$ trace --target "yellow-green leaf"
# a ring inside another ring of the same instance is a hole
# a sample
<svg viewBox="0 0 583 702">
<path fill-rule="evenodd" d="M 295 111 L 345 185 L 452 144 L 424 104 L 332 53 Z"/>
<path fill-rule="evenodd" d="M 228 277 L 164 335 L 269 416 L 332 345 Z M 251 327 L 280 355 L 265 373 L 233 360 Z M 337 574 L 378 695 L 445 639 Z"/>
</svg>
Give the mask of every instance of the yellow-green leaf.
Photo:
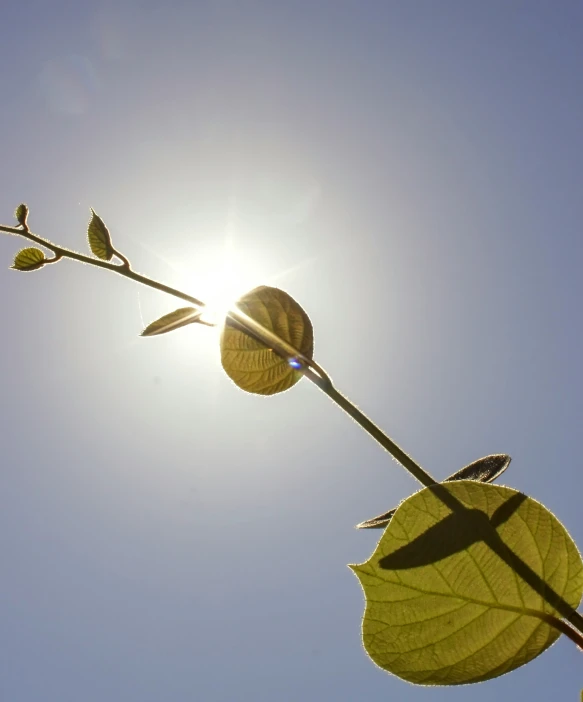
<svg viewBox="0 0 583 702">
<path fill-rule="evenodd" d="M 92 216 L 88 226 L 87 236 L 90 248 L 93 254 L 100 259 L 108 261 L 112 258 L 114 251 L 109 231 L 101 218 L 91 209 Z"/>
<path fill-rule="evenodd" d="M 16 219 L 20 225 L 25 226 L 27 221 L 27 217 L 29 212 L 29 208 L 25 203 L 21 203 L 16 209 L 14 214 Z"/>
<path fill-rule="evenodd" d="M 238 387 L 248 392 L 265 395 L 275 394 L 290 389 L 303 376 L 289 362 L 238 327 L 227 321 L 221 337 L 221 359 L 224 370 Z M 238 307 L 250 317 L 291 345 L 305 356 L 311 359 L 313 354 L 313 329 L 309 317 L 296 301 L 284 291 L 273 287 L 261 286 L 244 295 L 237 303 Z"/>
<path fill-rule="evenodd" d="M 545 506 L 510 488 L 470 481 L 460 481 L 425 488 L 405 501 L 395 513 L 370 560 L 352 567 L 365 591 L 366 609 L 363 621 L 363 644 L 371 659 L 382 668 L 410 682 L 428 685 L 449 685 L 480 682 L 506 673 L 534 659 L 556 640 L 560 633 L 543 618 L 568 616 L 579 604 L 583 590 L 583 565 L 580 554 L 565 528 Z"/>
<path fill-rule="evenodd" d="M 44 264 L 46 259 L 43 251 L 34 247 L 23 248 L 16 256 L 12 268 L 21 271 L 32 271 L 41 268 Z"/>
<path fill-rule="evenodd" d="M 169 332 L 192 323 L 198 322 L 203 310 L 198 310 L 192 307 L 180 308 L 170 313 L 163 316 L 150 324 L 142 331 L 141 336 L 150 336 L 157 335 Z"/>
</svg>

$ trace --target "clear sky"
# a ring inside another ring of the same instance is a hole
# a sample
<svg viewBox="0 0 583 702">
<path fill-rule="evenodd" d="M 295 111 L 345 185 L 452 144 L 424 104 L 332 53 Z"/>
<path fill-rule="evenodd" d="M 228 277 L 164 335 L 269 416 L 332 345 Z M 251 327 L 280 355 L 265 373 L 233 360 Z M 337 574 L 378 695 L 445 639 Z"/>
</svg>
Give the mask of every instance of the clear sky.
<svg viewBox="0 0 583 702">
<path fill-rule="evenodd" d="M 486 454 L 506 451 L 514 459 L 503 481 L 545 503 L 583 546 L 581 438 L 583 339 L 580 308 L 583 297 L 583 5 L 577 0 L 299 0 L 111 1 L 19 0 L 2 9 L 0 221 L 10 225 L 15 205 L 28 201 L 32 231 L 83 251 L 90 205 L 95 208 L 137 270 L 200 296 L 227 266 L 229 280 L 282 286 L 313 318 L 317 359 L 342 390 L 439 479 Z M 220 370 L 216 333 L 197 325 L 154 340 L 138 338 L 144 324 L 183 303 L 105 272 L 67 261 L 30 275 L 7 270 L 23 241 L 0 234 L 0 307 L 2 314 L 0 433 L 3 449 L 0 477 L 0 699 L 4 702 L 293 702 L 385 700 L 575 700 L 583 684 L 582 654 L 563 638 L 529 666 L 471 689 L 412 687 L 375 667 L 361 648 L 362 590 L 346 565 L 368 559 L 380 533 L 355 531 L 353 525 L 394 505 L 418 488 L 413 480 L 307 380 L 281 396 L 265 399 L 240 392 Z"/>
</svg>

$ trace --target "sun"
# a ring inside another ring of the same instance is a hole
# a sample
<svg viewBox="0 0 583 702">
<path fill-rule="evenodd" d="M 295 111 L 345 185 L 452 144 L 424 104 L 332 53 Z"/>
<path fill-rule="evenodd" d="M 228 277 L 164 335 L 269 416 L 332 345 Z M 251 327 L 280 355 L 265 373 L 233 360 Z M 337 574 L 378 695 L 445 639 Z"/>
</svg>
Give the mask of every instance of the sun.
<svg viewBox="0 0 583 702">
<path fill-rule="evenodd" d="M 214 271 L 210 271 L 208 277 L 197 278 L 197 287 L 200 291 L 202 300 L 206 304 L 201 319 L 206 322 L 210 322 L 219 326 L 223 323 L 229 311 L 242 295 L 257 286 L 257 283 L 252 283 L 249 275 L 238 271 L 236 267 L 224 265 Z"/>
<path fill-rule="evenodd" d="M 236 250 L 233 245 L 224 245 L 210 248 L 198 252 L 196 263 L 180 273 L 182 289 L 190 292 L 205 304 L 202 320 L 215 324 L 221 329 L 228 312 L 242 295 L 265 283 L 266 273 L 265 268 L 257 258 Z"/>
<path fill-rule="evenodd" d="M 216 243 L 209 243 L 205 246 L 197 246 L 192 255 L 173 267 L 177 276 L 178 288 L 198 299 L 205 304 L 202 320 L 215 325 L 218 331 L 222 331 L 228 312 L 241 297 L 250 291 L 262 285 L 280 287 L 316 260 L 314 256 L 303 259 L 284 269 L 279 268 L 270 254 L 260 249 L 253 249 L 241 242 L 234 233 L 229 232 L 226 236 L 217 235 Z"/>
</svg>

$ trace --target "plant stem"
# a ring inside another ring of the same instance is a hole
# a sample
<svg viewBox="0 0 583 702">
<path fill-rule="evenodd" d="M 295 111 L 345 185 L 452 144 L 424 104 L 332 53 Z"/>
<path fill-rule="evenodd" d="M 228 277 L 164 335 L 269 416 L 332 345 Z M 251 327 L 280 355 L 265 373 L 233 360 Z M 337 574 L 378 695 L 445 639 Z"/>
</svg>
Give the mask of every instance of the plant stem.
<svg viewBox="0 0 583 702">
<path fill-rule="evenodd" d="M 371 436 L 392 455 L 394 459 L 398 462 L 420 482 L 427 487 L 436 484 L 436 481 L 418 464 L 375 424 L 351 402 L 345 397 L 332 385 L 329 388 L 321 388 L 330 398 L 334 402 L 346 412 Z"/>
<path fill-rule="evenodd" d="M 87 264 L 103 268 L 119 274 L 132 280 L 189 302 L 199 307 L 205 307 L 203 302 L 183 292 L 135 272 L 130 268 L 128 260 L 115 251 L 115 255 L 123 261 L 121 265 L 84 255 L 74 251 L 59 246 L 27 230 L 0 225 L 0 231 L 26 238 L 54 252 L 55 256 L 62 258 L 69 258 Z"/>
<path fill-rule="evenodd" d="M 334 402 L 348 414 L 398 462 L 425 486 L 435 485 L 436 481 L 407 454 L 387 435 L 350 401 L 336 389 L 327 373 L 317 364 L 299 352 L 291 345 L 238 309 L 234 309 L 229 312 L 229 317 L 240 324 L 257 339 L 274 350 L 286 360 L 293 358 L 302 362 L 301 370 L 305 376 L 325 393 Z"/>
<path fill-rule="evenodd" d="M 543 613 L 543 616 L 539 617 L 542 619 L 551 626 L 552 626 L 572 640 L 578 647 L 583 652 L 583 632 L 577 631 L 565 621 L 547 613 Z"/>
<path fill-rule="evenodd" d="M 302 354 L 290 344 L 260 324 L 236 307 L 228 312 L 228 317 L 241 326 L 249 333 L 277 353 L 286 360 L 293 358 L 301 362 L 300 371 L 345 411 L 372 437 L 417 479 L 425 486 L 433 485 L 437 482 L 427 473 L 388 436 L 335 388 L 327 373 L 316 363 Z M 132 270 L 127 258 L 114 249 L 114 253 L 123 263 L 117 264 L 81 254 L 55 244 L 25 229 L 0 225 L 0 231 L 26 238 L 52 251 L 57 259 L 67 258 L 106 269 L 137 282 L 191 303 L 199 307 L 205 307 L 203 302 L 181 291 L 139 274 Z"/>
<path fill-rule="evenodd" d="M 245 331 L 273 350 L 288 362 L 292 359 L 300 362 L 300 371 L 353 419 L 423 485 L 427 487 L 439 484 L 432 477 L 361 411 L 335 388 L 328 374 L 315 362 L 301 353 L 289 343 L 261 325 L 235 306 L 226 316 L 236 325 L 243 327 Z M 198 307 L 206 307 L 203 302 L 181 291 L 139 274 L 132 270 L 129 260 L 114 248 L 114 254 L 122 263 L 118 264 L 81 254 L 59 246 L 31 232 L 26 225 L 19 228 L 0 225 L 0 231 L 10 234 L 26 238 L 54 252 L 54 258 L 46 260 L 45 263 L 54 263 L 63 258 L 68 258 L 90 265 L 106 269 L 144 285 L 186 301 Z M 565 621 L 546 613 L 538 614 L 541 618 L 567 636 L 583 651 L 583 618 L 577 611 L 573 610 L 568 613 Z M 204 322 L 209 326 L 215 325 Z"/>
</svg>

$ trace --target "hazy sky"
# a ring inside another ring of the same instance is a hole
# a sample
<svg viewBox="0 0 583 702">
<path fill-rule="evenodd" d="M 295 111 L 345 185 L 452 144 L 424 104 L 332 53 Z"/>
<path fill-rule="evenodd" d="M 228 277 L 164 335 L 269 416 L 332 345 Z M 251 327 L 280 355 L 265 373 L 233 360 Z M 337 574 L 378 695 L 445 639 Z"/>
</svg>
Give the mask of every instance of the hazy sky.
<svg viewBox="0 0 583 702">
<path fill-rule="evenodd" d="M 10 225 L 15 205 L 28 201 L 32 230 L 83 252 L 90 205 L 96 209 L 136 269 L 201 297 L 217 277 L 282 287 L 295 297 L 313 319 L 317 359 L 340 388 L 439 479 L 486 454 L 506 451 L 514 459 L 503 481 L 545 503 L 583 546 L 581 436 L 583 339 L 580 308 L 583 297 L 583 4 L 577 0 L 235 0 L 114 2 L 19 0 L 2 8 L 0 221 Z M 305 380 L 289 392 L 269 399 L 243 394 L 222 373 L 215 332 L 194 326 L 157 339 L 138 338 L 144 324 L 184 303 L 100 270 L 66 261 L 29 275 L 7 270 L 23 241 L 0 234 L 0 306 L 2 313 L 0 552 L 0 699 L 4 702 L 360 702 L 364 700 L 575 700 L 583 684 L 581 652 L 563 638 L 532 664 L 471 689 L 413 687 L 376 668 L 362 650 L 360 626 L 364 602 L 360 584 L 345 565 L 369 559 L 380 533 L 355 531 L 353 525 L 394 505 L 417 489 L 417 484 L 317 389 Z"/>
</svg>

